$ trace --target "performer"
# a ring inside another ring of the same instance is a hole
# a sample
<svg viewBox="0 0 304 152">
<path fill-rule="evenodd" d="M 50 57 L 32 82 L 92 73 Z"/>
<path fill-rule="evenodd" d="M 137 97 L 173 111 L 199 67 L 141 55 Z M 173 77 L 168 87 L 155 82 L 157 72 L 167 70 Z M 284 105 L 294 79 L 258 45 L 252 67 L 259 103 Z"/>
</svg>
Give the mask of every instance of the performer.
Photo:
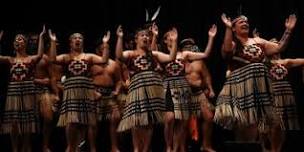
<svg viewBox="0 0 304 152">
<path fill-rule="evenodd" d="M 50 73 L 52 73 L 52 71 L 51 67 L 49 63 L 48 55 L 44 54 L 43 53 L 42 59 L 36 64 L 34 77 L 34 81 L 36 88 L 37 96 L 37 100 L 41 116 L 43 120 L 42 131 L 43 129 L 43 152 L 50 152 L 49 145 L 49 140 L 51 133 L 52 129 L 53 111 L 53 107 L 55 99 L 55 95 L 53 94 L 52 96 L 51 88 Z M 36 48 L 33 43 L 31 47 L 32 48 Z M 29 51 L 33 53 L 36 51 Z"/>
<path fill-rule="evenodd" d="M 258 132 L 265 132 L 267 126 L 274 127 L 278 120 L 273 114 L 273 103 L 271 82 L 269 74 L 269 70 L 265 64 L 266 60 L 265 56 L 277 53 L 283 50 L 286 45 L 291 33 L 296 23 L 296 19 L 295 15 L 290 15 L 286 23 L 286 30 L 283 36 L 282 43 L 278 44 L 265 40 L 259 37 L 251 38 L 248 36 L 249 28 L 247 17 L 243 16 L 239 16 L 232 21 L 223 14 L 222 16 L 222 20 L 226 27 L 224 42 L 222 46 L 222 54 L 228 62 L 231 72 L 228 76 L 224 86 L 218 97 L 214 118 L 215 122 L 226 128 L 235 129 L 237 140 L 250 141 L 256 141 Z"/>
<path fill-rule="evenodd" d="M 70 52 L 67 54 L 62 54 L 56 57 L 56 38 L 55 34 L 49 31 L 49 35 L 51 40 L 51 44 L 50 61 L 55 64 L 59 64 L 63 66 L 64 70 L 63 71 L 66 78 L 63 84 L 63 98 L 62 104 L 59 110 L 60 114 L 58 124 L 58 126 L 66 128 L 67 147 L 66 152 L 75 152 L 82 136 L 86 132 L 88 128 L 92 126 L 96 126 L 96 105 L 95 101 L 96 97 L 95 91 L 91 76 L 91 69 L 92 65 L 97 64 L 103 64 L 107 63 L 108 57 L 108 44 L 102 44 L 105 46 L 103 52 L 104 56 L 100 57 L 94 54 L 84 53 L 83 40 L 83 36 L 79 33 L 75 33 L 70 36 Z M 95 148 L 91 148 L 91 152 L 94 152 Z"/>
<path fill-rule="evenodd" d="M 281 59 L 280 53 L 274 54 L 270 57 L 270 73 L 272 80 L 272 85 L 274 93 L 274 107 L 275 112 L 279 117 L 282 120 L 281 123 L 271 130 L 270 135 L 271 148 L 273 151 L 280 152 L 285 139 L 285 131 L 294 130 L 300 130 L 300 127 L 295 98 L 292 87 L 288 80 L 288 70 L 293 67 L 304 66 L 304 59 L 299 58 L 297 59 Z M 274 43 L 279 43 L 275 38 L 269 41 L 276 42 Z"/>
<path fill-rule="evenodd" d="M 211 76 L 205 64 L 202 60 L 197 60 L 190 62 L 186 67 L 186 77 L 191 87 L 192 95 L 192 102 L 196 103 L 200 104 L 199 105 L 192 107 L 195 109 L 192 109 L 194 112 L 199 111 L 201 112 L 194 116 L 199 118 L 199 114 L 204 120 L 202 126 L 202 140 L 201 151 L 214 152 L 215 152 L 213 148 L 212 147 L 212 133 L 213 125 L 214 107 L 212 103 L 207 99 L 209 98 L 213 98 L 215 95 L 212 85 L 212 83 Z M 182 40 L 180 45 L 182 50 L 190 50 L 194 52 L 198 52 L 200 51 L 194 40 L 192 38 L 189 38 Z"/>
<path fill-rule="evenodd" d="M 116 57 L 127 64 L 130 75 L 130 83 L 126 103 L 124 107 L 123 116 L 118 128 L 119 131 L 124 131 L 132 129 L 133 147 L 135 152 L 145 152 L 149 151 L 150 143 L 153 130 L 153 125 L 157 123 L 161 123 L 163 118 L 163 111 L 165 110 L 164 95 L 164 89 L 160 75 L 154 70 L 158 62 L 169 62 L 175 60 L 177 47 L 177 30 L 174 28 L 170 33 L 168 39 L 172 41 L 172 51 L 169 55 L 156 51 L 151 51 L 150 46 L 149 33 L 148 29 L 140 28 L 137 30 L 135 35 L 136 49 L 122 52 L 122 48 L 123 44 L 122 40 L 123 34 L 121 27 L 118 27 L 118 45 L 116 48 Z"/>
<path fill-rule="evenodd" d="M 4 63 L 8 63 L 10 66 L 10 78 L 8 86 L 6 101 L 3 116 L 2 129 L 2 133 L 6 134 L 10 134 L 12 146 L 12 151 L 17 152 L 21 151 L 28 152 L 32 152 L 31 143 L 31 134 L 39 132 L 39 114 L 36 99 L 36 94 L 35 86 L 33 81 L 34 77 L 33 72 L 34 74 L 35 65 L 39 62 L 42 57 L 43 53 L 43 36 L 45 32 L 45 28 L 43 25 L 43 29 L 39 36 L 39 44 L 37 54 L 32 56 L 27 55 L 26 50 L 27 39 L 24 35 L 20 34 L 16 34 L 14 41 L 14 48 L 16 52 L 16 57 L 0 56 L 0 62 Z"/>
<path fill-rule="evenodd" d="M 117 131 L 117 127 L 119 122 L 121 118 L 120 113 L 120 104 L 118 100 L 117 101 L 117 97 L 119 94 L 122 86 L 121 77 L 121 69 L 119 65 L 115 60 L 109 59 L 107 63 L 103 65 L 94 65 L 92 68 L 93 82 L 97 91 L 101 94 L 101 98 L 97 102 L 97 111 L 98 121 L 104 121 L 109 120 L 110 122 L 110 128 L 111 148 L 111 152 L 119 152 L 118 144 Z M 104 46 L 100 44 L 97 48 L 96 50 L 96 54 L 100 56 L 103 56 L 102 51 Z M 107 42 L 102 42 L 105 43 Z"/>
</svg>

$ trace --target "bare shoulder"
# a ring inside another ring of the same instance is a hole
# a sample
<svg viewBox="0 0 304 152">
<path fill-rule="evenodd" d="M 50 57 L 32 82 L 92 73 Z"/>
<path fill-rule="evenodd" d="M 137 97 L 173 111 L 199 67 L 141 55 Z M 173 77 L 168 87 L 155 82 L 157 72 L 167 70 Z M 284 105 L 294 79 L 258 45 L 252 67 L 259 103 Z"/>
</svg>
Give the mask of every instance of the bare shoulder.
<svg viewBox="0 0 304 152">
<path fill-rule="evenodd" d="M 113 66 L 115 69 L 120 69 L 121 68 L 121 64 L 118 64 L 120 63 L 114 60 L 110 59 L 109 60 L 109 65 Z"/>
<path fill-rule="evenodd" d="M 97 55 L 92 53 L 85 53 L 85 56 L 90 58 L 95 57 L 97 57 Z"/>
<path fill-rule="evenodd" d="M 131 57 L 132 57 L 136 54 L 134 52 L 136 51 L 134 50 L 125 50 L 127 51 L 123 51 L 124 56 Z"/>
<path fill-rule="evenodd" d="M 252 39 L 254 43 L 260 44 L 264 44 L 268 42 L 268 41 L 263 38 L 259 37 L 254 37 L 256 38 L 251 38 L 251 41 Z"/>
</svg>

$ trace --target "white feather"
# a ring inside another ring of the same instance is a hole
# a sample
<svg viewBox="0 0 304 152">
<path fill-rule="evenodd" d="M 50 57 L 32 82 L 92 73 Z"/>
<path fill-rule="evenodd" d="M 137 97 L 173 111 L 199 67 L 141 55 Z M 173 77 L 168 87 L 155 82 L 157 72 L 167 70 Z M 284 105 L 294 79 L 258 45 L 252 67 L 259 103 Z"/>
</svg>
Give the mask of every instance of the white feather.
<svg viewBox="0 0 304 152">
<path fill-rule="evenodd" d="M 146 22 L 150 21 L 149 20 L 149 13 L 147 9 L 145 9 L 146 15 Z"/>
<path fill-rule="evenodd" d="M 151 19 L 151 21 L 154 21 L 156 19 L 159 14 L 161 7 L 162 6 L 159 6 L 154 14 Z"/>
</svg>

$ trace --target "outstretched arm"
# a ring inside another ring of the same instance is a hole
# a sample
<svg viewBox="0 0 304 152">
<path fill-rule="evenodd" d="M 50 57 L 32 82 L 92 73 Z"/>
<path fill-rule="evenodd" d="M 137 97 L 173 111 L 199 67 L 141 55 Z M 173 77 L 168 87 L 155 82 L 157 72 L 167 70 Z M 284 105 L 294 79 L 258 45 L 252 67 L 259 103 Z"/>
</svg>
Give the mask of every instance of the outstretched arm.
<svg viewBox="0 0 304 152">
<path fill-rule="evenodd" d="M 224 40 L 222 47 L 222 52 L 224 57 L 225 56 L 228 54 L 232 54 L 233 52 L 233 47 L 234 47 L 233 43 L 233 39 L 232 24 L 231 19 L 224 14 L 222 14 L 221 18 L 226 27 L 225 35 Z"/>
<path fill-rule="evenodd" d="M 56 34 L 51 31 L 51 29 L 49 29 L 48 32 L 50 40 L 50 47 L 49 58 L 48 58 L 50 63 L 53 64 L 53 63 L 56 64 L 62 64 L 65 62 L 64 58 L 65 60 L 65 56 L 64 54 L 57 56 L 56 41 L 57 41 Z"/>
<path fill-rule="evenodd" d="M 155 22 L 152 24 L 151 30 L 153 35 L 152 35 L 151 50 L 154 51 L 158 51 L 158 46 L 157 41 L 159 30 L 158 32 L 158 27 Z"/>
<path fill-rule="evenodd" d="M 152 51 L 153 55 L 155 55 L 159 61 L 160 62 L 162 63 L 174 61 L 176 58 L 177 52 L 178 46 L 177 48 L 177 43 L 178 33 L 176 28 L 174 28 L 170 31 L 169 32 L 169 37 L 168 35 L 169 41 L 172 41 L 172 44 L 170 48 L 169 47 L 170 53 L 169 55 L 168 55 L 164 53 L 157 51 Z"/>
<path fill-rule="evenodd" d="M 116 31 L 117 36 L 117 40 L 115 52 L 116 59 L 118 59 L 120 61 L 126 61 L 129 57 L 132 52 L 133 51 L 123 51 L 123 30 L 121 25 L 119 25 Z"/>
<path fill-rule="evenodd" d="M 95 64 L 104 64 L 108 62 L 109 56 L 109 47 L 108 42 L 110 38 L 110 31 L 107 31 L 107 34 L 104 35 L 102 41 L 103 41 L 102 45 L 101 49 L 102 47 L 102 55 L 101 57 L 95 54 L 91 54 L 91 53 L 89 54 L 92 60 L 92 63 Z"/>
<path fill-rule="evenodd" d="M 12 57 L 6 56 L 4 56 L 0 55 L 0 63 L 9 63 L 11 58 Z M 1 42 L 3 34 L 3 30 L 1 30 L 0 35 L 0 42 Z M 1 50 L 3 48 L 0 48 L 0 52 Z"/>
<path fill-rule="evenodd" d="M 4 56 L 0 55 L 0 63 L 9 63 L 11 59 L 12 58 L 8 56 Z"/>
<path fill-rule="evenodd" d="M 119 25 L 116 31 L 117 39 L 116 45 L 115 52 L 116 59 L 121 60 L 125 59 L 123 57 L 123 32 L 122 27 L 123 26 Z"/>
<path fill-rule="evenodd" d="M 32 57 L 34 63 L 36 63 L 40 61 L 43 56 L 44 50 L 44 39 L 43 37 L 46 32 L 45 27 L 45 25 L 43 25 L 43 29 L 39 36 L 38 49 L 37 55 L 34 55 L 33 58 Z"/>
<path fill-rule="evenodd" d="M 200 52 L 184 51 L 183 54 L 184 54 L 186 59 L 191 60 L 196 60 L 208 58 L 210 56 L 214 40 L 214 38 L 217 32 L 217 27 L 214 23 L 211 28 L 209 30 L 208 35 L 209 35 L 208 39 L 208 43 L 204 52 Z"/>
<path fill-rule="evenodd" d="M 297 19 L 295 14 L 291 14 L 293 15 L 288 15 L 290 16 L 286 19 L 285 24 L 286 29 L 279 43 L 280 44 L 274 45 L 273 43 L 267 42 L 265 45 L 267 55 L 271 55 L 277 53 L 279 53 L 285 50 L 289 41 L 291 34 L 295 26 Z"/>
<path fill-rule="evenodd" d="M 300 66 L 304 66 L 304 58 L 298 58 L 294 59 L 283 59 L 283 62 L 285 62 L 285 65 L 289 68 L 297 67 Z"/>
</svg>

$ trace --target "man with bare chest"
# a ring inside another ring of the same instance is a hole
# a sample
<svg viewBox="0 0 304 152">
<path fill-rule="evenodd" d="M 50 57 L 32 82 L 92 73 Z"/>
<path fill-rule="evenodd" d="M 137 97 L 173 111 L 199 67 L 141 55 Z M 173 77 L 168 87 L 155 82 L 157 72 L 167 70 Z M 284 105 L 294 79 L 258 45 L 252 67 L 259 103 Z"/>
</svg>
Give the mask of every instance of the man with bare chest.
<svg viewBox="0 0 304 152">
<path fill-rule="evenodd" d="M 196 61 L 189 62 L 186 67 L 186 77 L 191 87 L 193 93 L 192 98 L 193 102 L 198 104 L 198 106 L 193 106 L 193 112 L 197 112 L 196 114 L 197 116 L 201 116 L 204 120 L 202 126 L 202 136 L 203 134 L 202 141 L 203 139 L 201 149 L 205 151 L 212 152 L 214 152 L 211 140 L 213 123 L 214 109 L 213 105 L 209 102 L 208 98 L 213 98 L 215 94 L 212 87 L 211 78 L 210 74 L 206 66 L 202 60 L 194 60 Z M 195 43 L 193 39 L 189 38 L 182 41 L 182 48 L 184 49 L 191 50 L 195 52 L 199 50 Z"/>
<path fill-rule="evenodd" d="M 117 97 L 119 94 L 122 86 L 121 77 L 121 69 L 119 64 L 115 61 L 111 59 L 110 58 L 106 64 L 95 65 L 94 64 L 92 68 L 93 82 L 96 88 L 97 92 L 101 94 L 101 97 L 99 101 L 97 101 L 97 112 L 98 118 L 97 116 L 98 121 L 105 121 L 109 120 L 110 122 L 110 132 L 111 144 L 112 152 L 117 152 L 119 151 L 117 138 L 117 132 L 116 132 L 118 124 L 121 118 L 120 113 L 120 105 L 118 99 L 117 101 Z M 96 54 L 100 56 L 102 56 L 102 52 L 100 50 L 101 45 L 97 49 Z"/>
<path fill-rule="evenodd" d="M 54 99 L 52 95 L 51 94 L 51 80 L 50 75 L 51 71 L 51 67 L 48 60 L 48 56 L 44 54 L 41 60 L 36 64 L 34 76 L 35 77 L 34 82 L 36 86 L 37 98 L 38 103 L 40 112 L 41 117 L 42 115 L 43 123 L 43 152 L 48 152 L 50 151 L 49 146 L 49 141 L 51 133 L 52 127 L 53 113 L 52 106 L 53 108 Z"/>
</svg>

